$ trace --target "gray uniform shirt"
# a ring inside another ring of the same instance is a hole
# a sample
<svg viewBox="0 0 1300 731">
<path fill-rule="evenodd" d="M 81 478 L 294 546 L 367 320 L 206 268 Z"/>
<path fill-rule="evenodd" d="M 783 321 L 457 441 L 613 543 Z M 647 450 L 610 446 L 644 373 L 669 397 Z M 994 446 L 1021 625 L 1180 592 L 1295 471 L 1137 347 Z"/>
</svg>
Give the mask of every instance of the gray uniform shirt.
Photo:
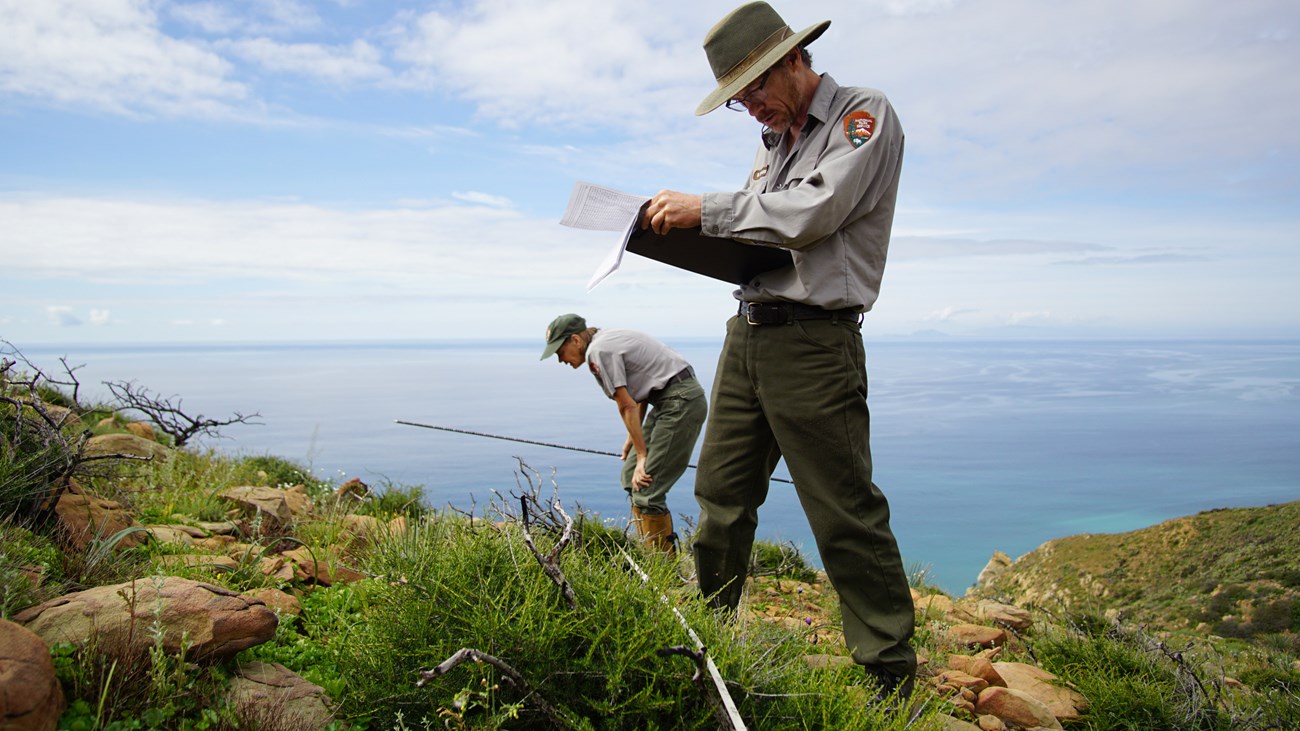
<svg viewBox="0 0 1300 731">
<path fill-rule="evenodd" d="M 878 297 L 890 236 L 903 154 L 904 135 L 893 109 L 883 93 L 874 89 L 839 86 L 829 74 L 823 74 L 810 106 L 808 120 L 792 150 L 787 155 L 784 135 L 769 147 L 761 146 L 744 189 L 733 193 L 705 193 L 702 199 L 702 234 L 737 239 L 747 243 L 777 246 L 791 250 L 793 265 L 761 274 L 735 290 L 737 299 L 760 302 L 791 301 L 832 309 L 852 308 L 867 312 Z"/>
<path fill-rule="evenodd" d="M 615 390 L 621 386 L 626 387 L 632 399 L 638 402 L 644 401 L 652 391 L 662 388 L 670 379 L 689 366 L 688 362 L 672 349 L 647 334 L 632 330 L 602 330 L 594 334 L 586 353 L 587 364 L 605 394 L 613 400 Z"/>
</svg>

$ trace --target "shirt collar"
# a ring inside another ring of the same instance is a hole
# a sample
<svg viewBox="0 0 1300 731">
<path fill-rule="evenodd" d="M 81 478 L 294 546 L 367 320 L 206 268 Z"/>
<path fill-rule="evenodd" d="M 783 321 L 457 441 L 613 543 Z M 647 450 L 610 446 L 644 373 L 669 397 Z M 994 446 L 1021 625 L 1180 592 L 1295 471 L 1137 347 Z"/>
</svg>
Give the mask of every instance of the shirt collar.
<svg viewBox="0 0 1300 731">
<path fill-rule="evenodd" d="M 818 124 L 824 123 L 830 114 L 831 104 L 839 88 L 838 84 L 827 72 L 820 75 L 821 80 L 810 103 L 807 118 L 800 137 L 807 135 Z M 765 127 L 761 134 L 763 143 L 766 149 L 771 149 L 782 139 L 783 135 Z"/>
</svg>

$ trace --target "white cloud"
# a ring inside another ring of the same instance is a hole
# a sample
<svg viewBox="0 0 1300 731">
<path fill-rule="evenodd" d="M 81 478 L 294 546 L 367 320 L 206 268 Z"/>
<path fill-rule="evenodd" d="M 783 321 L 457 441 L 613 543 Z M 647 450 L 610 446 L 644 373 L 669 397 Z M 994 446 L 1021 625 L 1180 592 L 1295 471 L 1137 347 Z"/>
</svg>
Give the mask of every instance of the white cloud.
<svg viewBox="0 0 1300 731">
<path fill-rule="evenodd" d="M 50 322 L 61 327 L 73 327 L 80 326 L 82 322 L 73 312 L 72 307 L 57 305 L 45 307 L 45 311 Z"/>
<path fill-rule="evenodd" d="M 214 2 L 193 2 L 195 3 L 174 4 L 167 8 L 168 15 L 179 22 L 211 34 L 226 34 L 246 26 L 246 19 L 232 7 Z"/>
<path fill-rule="evenodd" d="M 1057 262 L 1060 266 L 1098 266 L 1133 265 L 1160 265 L 1209 261 L 1209 257 L 1179 253 L 1148 253 L 1129 256 L 1086 257 L 1082 259 Z"/>
<path fill-rule="evenodd" d="M 100 309 L 92 308 L 89 312 L 89 318 L 90 324 L 97 326 L 107 325 L 113 322 L 110 310 L 106 309 Z"/>
<path fill-rule="evenodd" d="M 814 0 L 780 9 L 795 28 L 829 17 L 834 24 L 812 48 L 818 65 L 844 82 L 881 87 L 892 96 L 909 136 L 908 189 L 913 200 L 1013 200 L 1017 194 L 1057 194 L 1083 186 L 1102 198 L 1134 189 L 1244 195 L 1295 193 L 1300 143 L 1292 131 L 1300 126 L 1300 57 L 1289 0 L 1231 3 L 1201 0 L 1173 3 L 1109 0 L 1061 5 L 1010 0 L 866 0 L 849 11 L 841 2 Z M 519 146 L 546 149 L 561 164 L 607 157 L 624 165 L 659 154 L 696 171 L 716 166 L 719 183 L 735 186 L 734 166 L 754 144 L 754 124 L 740 117 L 701 121 L 689 113 L 712 84 L 700 43 L 706 30 L 727 8 L 674 0 L 645 5 L 586 0 L 495 0 L 403 8 L 387 18 L 368 12 L 369 26 L 330 26 L 304 1 L 159 3 L 148 0 L 47 1 L 0 0 L 7 31 L 0 35 L 0 93 L 130 115 L 263 115 L 261 100 L 275 97 L 282 114 L 302 114 L 309 106 L 291 80 L 305 76 L 353 88 L 414 86 L 437 94 L 432 103 L 520 135 Z M 565 149 L 542 137 L 599 127 L 605 138 Z M 173 34 L 160 22 L 159 12 L 210 35 L 200 40 Z M 327 27 L 331 44 L 300 36 Z"/>
<path fill-rule="evenodd" d="M 908 133 L 908 148 L 945 161 L 943 178 L 907 181 L 949 196 L 1000 197 L 1022 186 L 1092 185 L 1097 197 L 1158 184 L 1183 191 L 1227 187 L 1233 175 L 1280 184 L 1290 175 L 1270 155 L 1293 160 L 1300 150 L 1294 131 L 1300 120 L 1300 73 L 1300 48 L 1291 41 L 1260 41 L 1261 30 L 1294 26 L 1298 19 L 1290 2 L 1224 3 L 1206 0 L 1173 3 L 1102 0 L 1086 3 L 958 2 L 945 12 L 919 17 L 881 18 L 875 23 L 837 32 L 834 25 L 823 42 L 828 70 L 865 66 L 894 99 Z M 871 39 L 862 49 L 848 40 L 861 32 Z"/>
<path fill-rule="evenodd" d="M 948 306 L 922 317 L 923 321 L 932 321 L 947 322 L 952 321 L 966 315 L 976 314 L 980 310 L 969 308 L 959 308 L 952 306 Z"/>
<path fill-rule="evenodd" d="M 539 3 L 528 0 L 490 0 L 459 8 L 432 11 L 399 20 L 392 28 L 395 58 L 408 65 L 409 83 L 449 91 L 477 105 L 480 113 L 507 127 L 523 129 L 544 126 L 622 122 L 626 131 L 651 129 L 667 117 L 678 117 L 698 92 L 707 91 L 707 69 L 698 45 L 708 25 L 700 22 L 688 6 L 669 3 L 647 5 L 607 3 L 602 0 L 561 0 Z"/>
<path fill-rule="evenodd" d="M 383 82 L 391 76 L 389 69 L 383 64 L 380 51 L 365 40 L 357 40 L 346 46 L 332 47 L 307 43 L 283 43 L 262 37 L 252 39 L 220 42 L 215 46 L 272 72 L 316 78 L 336 84 L 353 85 L 365 82 Z"/>
<path fill-rule="evenodd" d="M 474 205 L 437 204 L 426 207 L 350 210 L 289 203 L 257 202 L 155 201 L 50 197 L 0 201 L 0 229 L 16 233 L 6 238 L 3 250 L 7 274 L 129 283 L 155 280 L 164 283 L 251 279 L 267 281 L 365 283 L 422 288 L 435 276 L 440 287 L 453 289 L 463 282 L 484 278 L 498 280 L 587 276 L 590 272 L 570 271 L 574 264 L 589 257 L 592 270 L 605 249 L 577 242 L 571 233 L 551 220 L 539 221 L 502 207 L 482 203 L 503 201 L 472 194 Z"/>
<path fill-rule="evenodd" d="M 1061 255 L 1111 251 L 1111 247 L 1085 242 L 1022 240 L 1006 239 L 980 240 L 956 237 L 951 238 L 941 237 L 903 235 L 892 237 L 890 255 L 893 260 L 904 260 L 961 257 L 990 256 Z"/>
<path fill-rule="evenodd" d="M 246 86 L 230 79 L 231 64 L 200 45 L 168 37 L 161 32 L 153 3 L 142 0 L 106 0 L 89 4 L 72 0 L 0 0 L 0 17 L 5 17 L 5 31 L 0 34 L 0 92 L 57 104 L 89 108 L 121 114 L 159 114 L 171 116 L 206 116 L 230 112 L 231 105 L 243 102 L 249 96 Z"/>
<path fill-rule="evenodd" d="M 223 3 L 212 2 L 171 3 L 164 6 L 168 16 L 186 25 L 210 34 L 219 35 L 239 32 L 253 34 L 278 34 L 319 28 L 323 21 L 311 5 L 297 0 L 227 0 Z"/>
<path fill-rule="evenodd" d="M 1009 324 L 1016 325 L 1020 325 L 1028 323 L 1040 323 L 1048 321 L 1052 319 L 1052 313 L 1049 311 L 1020 311 L 1016 312 L 1012 312 L 1008 318 Z"/>
<path fill-rule="evenodd" d="M 509 198 L 502 196 L 497 196 L 475 191 L 468 191 L 466 192 L 453 192 L 452 197 L 457 200 L 468 203 L 498 208 L 509 208 L 513 206 L 512 202 Z"/>
</svg>

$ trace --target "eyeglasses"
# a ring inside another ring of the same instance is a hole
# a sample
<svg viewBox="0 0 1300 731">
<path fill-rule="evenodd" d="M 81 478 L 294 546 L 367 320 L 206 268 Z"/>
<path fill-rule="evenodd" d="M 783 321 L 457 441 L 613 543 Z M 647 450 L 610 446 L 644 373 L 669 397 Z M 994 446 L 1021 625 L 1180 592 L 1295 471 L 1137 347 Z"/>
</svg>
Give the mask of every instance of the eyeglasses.
<svg viewBox="0 0 1300 731">
<path fill-rule="evenodd" d="M 765 86 L 768 78 L 775 69 L 775 67 L 768 69 L 758 80 L 757 86 L 751 91 L 740 97 L 731 99 L 726 102 L 725 106 L 732 111 L 741 112 L 748 111 L 748 106 L 757 101 L 756 97 L 760 95 L 765 96 Z"/>
</svg>

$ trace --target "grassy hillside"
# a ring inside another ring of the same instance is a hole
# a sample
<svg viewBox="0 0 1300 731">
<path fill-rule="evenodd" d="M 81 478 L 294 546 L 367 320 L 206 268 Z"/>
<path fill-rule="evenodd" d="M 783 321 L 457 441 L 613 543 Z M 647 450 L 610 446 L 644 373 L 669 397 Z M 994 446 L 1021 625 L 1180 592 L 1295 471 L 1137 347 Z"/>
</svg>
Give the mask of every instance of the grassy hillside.
<svg viewBox="0 0 1300 731">
<path fill-rule="evenodd" d="M 0 621 L 82 589 L 130 582 L 159 583 L 168 575 L 200 580 L 240 594 L 289 599 L 298 609 L 281 611 L 273 638 L 215 663 L 164 652 L 160 631 L 148 652 L 129 658 L 110 658 L 92 643 L 57 642 L 49 648 L 67 702 L 60 729 L 286 729 L 711 729 L 721 727 L 718 696 L 697 673 L 683 619 L 697 632 L 745 723 L 756 729 L 947 729 L 996 728 L 953 683 L 956 656 L 1037 666 L 1083 694 L 1087 707 L 1066 728 L 1223 731 L 1300 728 L 1300 655 L 1293 646 L 1297 505 L 1191 516 L 1176 529 L 1123 536 L 1062 538 L 1025 558 L 989 592 L 1051 607 L 1014 626 L 989 619 L 972 603 L 953 600 L 914 576 L 919 607 L 914 644 L 924 660 L 913 703 L 903 708 L 873 701 L 873 689 L 843 647 L 836 593 L 800 556 L 779 546 L 759 545 L 744 601 L 735 615 L 710 612 L 694 587 L 688 535 L 677 557 L 644 551 L 618 523 L 563 507 L 563 475 L 547 481 L 521 464 L 519 484 L 470 512 L 431 509 L 420 500 L 421 487 L 391 484 L 356 490 L 314 478 L 309 469 L 274 456 L 241 456 L 176 446 L 174 439 L 122 418 L 120 403 L 88 405 L 0 361 Z M 276 706 L 250 718 L 229 695 L 242 670 L 254 662 L 278 663 L 327 692 L 334 720 L 315 724 Z M 75 545 L 55 507 L 74 488 L 117 505 L 137 525 Z M 1105 619 L 1100 612 L 1117 607 L 1191 627 L 1202 622 L 1249 633 L 1256 643 L 1206 638 L 1174 648 L 1136 623 Z M 249 486 L 293 495 L 293 513 L 243 509 L 227 494 Z M 93 436 L 140 447 L 145 458 L 91 458 Z M 467 662 L 418 683 L 422 675 L 469 647 L 503 663 Z M 1000 635 L 981 651 L 960 633 L 973 622 Z M 533 549 L 552 558 L 568 590 L 543 568 Z"/>
<path fill-rule="evenodd" d="M 1220 509 L 1171 520 L 1151 527 L 1123 534 L 1085 534 L 1056 539 L 1023 556 L 978 592 L 984 595 L 1005 597 L 1014 602 L 1118 613 L 1151 626 L 1166 629 L 1195 629 L 1219 636 L 1271 642 L 1300 649 L 1300 501 L 1254 508 Z"/>
</svg>

